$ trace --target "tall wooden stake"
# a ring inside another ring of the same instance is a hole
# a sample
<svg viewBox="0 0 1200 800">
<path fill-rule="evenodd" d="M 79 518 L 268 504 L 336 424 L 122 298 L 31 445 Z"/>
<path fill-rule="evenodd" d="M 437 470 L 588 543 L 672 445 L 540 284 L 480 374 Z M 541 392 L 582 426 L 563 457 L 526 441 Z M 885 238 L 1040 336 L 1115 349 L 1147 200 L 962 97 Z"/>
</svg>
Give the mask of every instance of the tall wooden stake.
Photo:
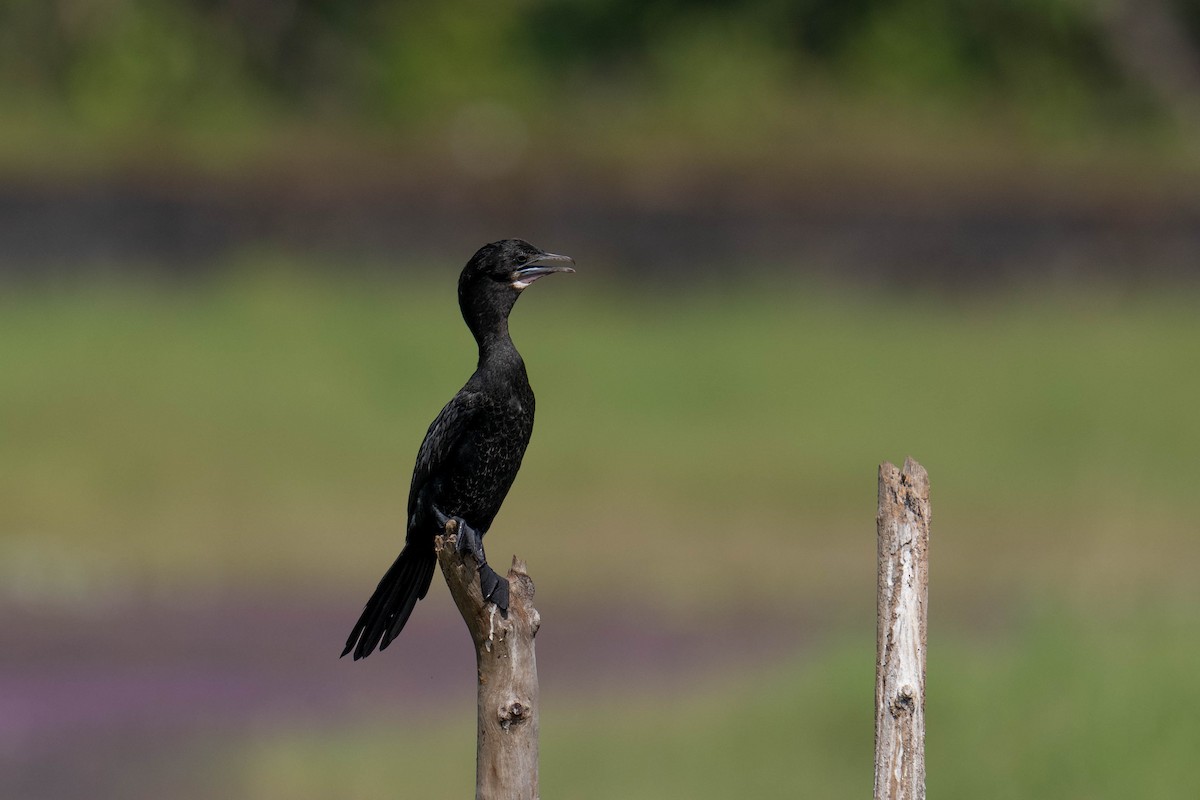
<svg viewBox="0 0 1200 800">
<path fill-rule="evenodd" d="M 446 582 L 475 643 L 478 670 L 477 717 L 477 800 L 538 800 L 538 764 L 539 690 L 533 640 L 540 626 L 540 615 L 532 604 L 534 586 L 523 562 L 515 558 L 507 577 L 510 583 L 510 605 L 507 618 L 502 617 L 496 606 L 483 599 L 478 572 L 473 556 L 456 553 L 453 521 L 448 522 L 445 537 L 436 537 L 435 548 Z"/>
<path fill-rule="evenodd" d="M 879 467 L 877 532 L 878 536 L 877 596 L 878 600 L 874 800 L 925 800 L 924 719 L 928 591 L 928 545 L 930 514 L 928 474 L 920 464 L 908 457 L 902 470 L 887 462 Z"/>
</svg>

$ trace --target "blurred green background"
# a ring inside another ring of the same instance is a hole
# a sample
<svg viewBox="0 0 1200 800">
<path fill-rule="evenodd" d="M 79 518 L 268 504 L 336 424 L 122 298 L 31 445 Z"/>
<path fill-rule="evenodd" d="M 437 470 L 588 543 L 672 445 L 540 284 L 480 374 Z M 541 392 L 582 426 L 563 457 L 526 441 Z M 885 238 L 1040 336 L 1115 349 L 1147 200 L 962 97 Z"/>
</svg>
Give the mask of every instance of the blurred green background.
<svg viewBox="0 0 1200 800">
<path fill-rule="evenodd" d="M 929 792 L 951 798 L 1174 798 L 1200 795 L 1192 757 L 1200 743 L 1198 533 L 1194 506 L 1200 431 L 1200 5 L 1190 0 L 846 0 L 335 3 L 322 0 L 0 0 L 0 796 L 19 798 L 462 798 L 474 784 L 472 650 L 446 592 L 437 584 L 394 647 L 359 664 L 335 658 L 363 601 L 399 548 L 411 460 L 429 421 L 469 374 L 476 355 L 454 302 L 457 271 L 481 243 L 514 235 L 577 258 L 578 275 L 541 282 L 515 309 L 512 327 L 540 400 L 537 429 L 520 477 L 488 540 L 492 558 L 525 557 L 539 589 L 543 793 L 564 798 L 868 796 L 872 774 L 876 466 L 912 455 L 930 471 L 933 511 L 927 751 Z"/>
</svg>

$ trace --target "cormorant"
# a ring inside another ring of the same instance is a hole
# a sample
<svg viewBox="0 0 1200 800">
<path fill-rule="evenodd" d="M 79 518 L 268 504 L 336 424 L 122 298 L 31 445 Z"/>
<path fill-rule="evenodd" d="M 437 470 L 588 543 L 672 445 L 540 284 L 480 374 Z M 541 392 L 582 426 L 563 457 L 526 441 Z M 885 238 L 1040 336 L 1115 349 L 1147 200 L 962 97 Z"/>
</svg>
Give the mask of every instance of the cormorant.
<svg viewBox="0 0 1200 800">
<path fill-rule="evenodd" d="M 456 519 L 458 548 L 472 553 L 478 565 L 484 597 L 508 612 L 509 583 L 487 564 L 481 544 L 517 474 L 534 426 L 534 399 L 523 361 L 508 332 L 508 316 L 521 292 L 539 278 L 557 272 L 573 272 L 571 257 L 548 253 L 518 238 L 491 243 L 479 249 L 466 265 L 459 278 L 458 297 L 462 315 L 478 346 L 478 365 L 473 375 L 431 423 L 418 453 L 409 494 L 406 544 L 373 593 L 348 639 L 342 657 L 353 651 L 355 661 L 387 647 L 403 628 L 418 601 L 427 595 L 437 559 L 432 545 L 449 519 Z"/>
</svg>

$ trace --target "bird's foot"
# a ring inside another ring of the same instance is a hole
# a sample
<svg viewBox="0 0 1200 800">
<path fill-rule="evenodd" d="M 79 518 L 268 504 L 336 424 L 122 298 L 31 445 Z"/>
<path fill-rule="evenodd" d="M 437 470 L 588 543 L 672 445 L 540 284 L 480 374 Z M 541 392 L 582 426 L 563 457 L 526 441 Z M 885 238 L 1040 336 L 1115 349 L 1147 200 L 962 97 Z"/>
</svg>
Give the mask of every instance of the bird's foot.
<svg viewBox="0 0 1200 800">
<path fill-rule="evenodd" d="M 479 569 L 482 593 L 485 599 L 495 604 L 500 610 L 505 618 L 509 607 L 509 581 L 495 572 L 490 566 L 483 564 Z"/>
<path fill-rule="evenodd" d="M 439 508 L 435 505 L 432 505 L 433 512 L 439 526 L 444 530 L 452 518 L 456 524 L 456 530 L 462 527 L 464 523 L 462 519 L 458 517 L 451 517 L 446 514 Z"/>
<path fill-rule="evenodd" d="M 448 516 L 435 506 L 433 510 L 439 525 L 444 529 L 451 519 L 456 523 L 456 550 L 461 555 L 471 554 L 476 563 L 480 577 L 482 594 L 485 600 L 494 603 L 506 618 L 509 605 L 509 581 L 494 571 L 487 562 L 482 542 L 482 536 L 461 518 Z"/>
<path fill-rule="evenodd" d="M 481 535 L 473 528 L 460 518 L 455 518 L 457 525 L 457 552 L 461 555 L 471 554 L 479 567 L 487 563 L 483 547 Z"/>
<path fill-rule="evenodd" d="M 444 530 L 450 521 L 455 522 L 456 550 L 460 555 L 471 554 L 478 564 L 486 563 L 482 543 L 482 537 L 463 519 L 457 516 L 451 517 L 442 512 L 437 506 L 433 506 L 433 511 L 439 526 Z"/>
</svg>

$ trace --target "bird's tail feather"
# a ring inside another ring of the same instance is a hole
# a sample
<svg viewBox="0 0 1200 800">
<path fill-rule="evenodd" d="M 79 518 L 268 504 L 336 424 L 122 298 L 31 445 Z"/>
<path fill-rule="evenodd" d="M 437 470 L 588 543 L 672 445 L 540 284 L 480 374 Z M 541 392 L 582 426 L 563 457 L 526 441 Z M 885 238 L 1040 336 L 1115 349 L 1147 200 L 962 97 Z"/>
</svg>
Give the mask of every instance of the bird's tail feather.
<svg viewBox="0 0 1200 800">
<path fill-rule="evenodd" d="M 431 548 L 416 548 L 407 544 L 380 582 L 364 608 L 346 643 L 342 657 L 352 652 L 354 660 L 365 658 L 377 648 L 383 651 L 402 630 L 418 600 L 425 597 L 431 583 L 437 558 Z"/>
</svg>

